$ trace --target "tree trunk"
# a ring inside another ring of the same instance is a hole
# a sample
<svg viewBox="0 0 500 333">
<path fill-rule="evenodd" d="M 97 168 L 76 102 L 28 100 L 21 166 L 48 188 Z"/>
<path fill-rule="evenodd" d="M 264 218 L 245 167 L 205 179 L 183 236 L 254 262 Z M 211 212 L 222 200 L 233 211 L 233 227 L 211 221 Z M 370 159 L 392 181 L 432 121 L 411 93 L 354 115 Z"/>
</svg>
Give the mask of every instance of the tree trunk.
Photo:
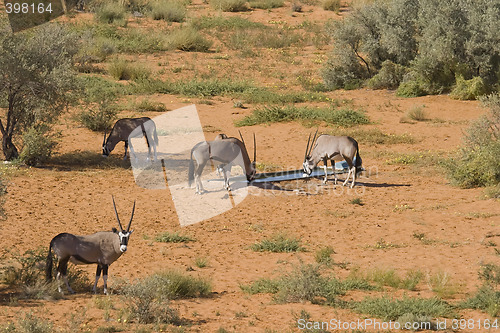
<svg viewBox="0 0 500 333">
<path fill-rule="evenodd" d="M 6 160 L 10 161 L 17 158 L 19 155 L 18 151 L 14 144 L 13 145 L 12 139 L 9 135 L 4 135 L 2 139 L 2 147 L 4 155 Z"/>
</svg>

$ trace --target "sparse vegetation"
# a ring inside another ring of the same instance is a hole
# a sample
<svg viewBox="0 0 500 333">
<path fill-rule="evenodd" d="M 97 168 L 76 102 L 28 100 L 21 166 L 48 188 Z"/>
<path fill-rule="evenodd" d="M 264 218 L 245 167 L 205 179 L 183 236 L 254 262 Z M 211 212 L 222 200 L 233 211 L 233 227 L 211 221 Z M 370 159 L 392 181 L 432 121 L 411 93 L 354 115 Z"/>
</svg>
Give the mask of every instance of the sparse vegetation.
<svg viewBox="0 0 500 333">
<path fill-rule="evenodd" d="M 323 0 L 322 3 L 322 8 L 325 10 L 337 12 L 340 10 L 341 5 L 340 0 Z"/>
<path fill-rule="evenodd" d="M 95 17 L 98 22 L 103 23 L 109 23 L 107 24 L 115 23 L 119 25 L 124 25 L 126 21 L 126 15 L 127 15 L 125 7 L 121 4 L 110 1 L 106 1 L 98 7 L 95 12 Z"/>
<path fill-rule="evenodd" d="M 354 306 L 355 310 L 361 313 L 387 321 L 391 320 L 396 321 L 404 315 L 410 314 L 421 317 L 423 316 L 432 318 L 443 317 L 451 317 L 455 314 L 452 306 L 446 302 L 438 298 L 414 298 L 405 296 L 401 299 L 393 299 L 386 296 L 382 297 L 367 297 Z"/>
<path fill-rule="evenodd" d="M 284 0 L 250 0 L 249 3 L 250 8 L 266 9 L 270 9 L 282 7 L 284 6 Z"/>
<path fill-rule="evenodd" d="M 306 249 L 300 245 L 300 240 L 294 237 L 291 237 L 285 234 L 276 234 L 272 236 L 259 242 L 254 243 L 251 247 L 252 251 L 262 252 L 266 251 L 273 252 L 298 252 L 303 251 Z"/>
<path fill-rule="evenodd" d="M 131 320 L 139 323 L 174 324 L 178 325 L 182 323 L 177 311 L 168 304 L 171 299 L 199 297 L 207 297 L 211 292 L 211 283 L 207 280 L 201 278 L 197 278 L 174 271 L 163 271 L 147 277 L 134 283 L 124 285 L 119 292 L 124 296 L 128 306 L 128 316 Z"/>
<path fill-rule="evenodd" d="M 23 135 L 23 140 L 24 146 L 19 157 L 21 161 L 31 166 L 38 166 L 48 161 L 53 151 L 57 144 L 57 134 L 51 133 L 50 128 L 44 124 L 36 127 L 32 127 L 26 130 Z"/>
<path fill-rule="evenodd" d="M 174 243 L 191 242 L 195 240 L 190 236 L 182 235 L 178 232 L 171 233 L 167 231 L 157 235 L 155 239 L 157 242 Z"/>
<path fill-rule="evenodd" d="M 36 250 L 28 250 L 22 255 L 13 255 L 11 262 L 0 268 L 0 276 L 2 283 L 16 290 L 20 293 L 20 298 L 31 299 L 58 299 L 62 297 L 58 290 L 55 282 L 47 282 L 45 278 L 45 263 L 47 256 L 46 248 L 40 248 Z M 68 280 L 73 289 L 77 291 L 89 290 L 91 284 L 83 271 L 79 269 L 73 269 L 70 264 L 68 271 Z M 52 276 L 56 277 L 56 266 L 54 265 Z"/>
<path fill-rule="evenodd" d="M 213 43 L 202 35 L 199 31 L 195 29 L 188 26 L 176 29 L 169 34 L 166 38 L 166 45 L 171 49 L 175 49 L 183 51 L 202 52 L 208 52 Z"/>
<path fill-rule="evenodd" d="M 330 246 L 325 246 L 327 247 L 323 247 L 316 251 L 315 256 L 315 261 L 319 264 L 325 265 L 329 267 L 333 265 L 334 261 L 331 255 L 335 253 L 334 249 Z"/>
<path fill-rule="evenodd" d="M 237 126 L 249 126 L 257 124 L 279 122 L 286 122 L 299 120 L 308 121 L 315 121 L 324 122 L 328 124 L 332 124 L 344 127 L 348 127 L 356 125 L 368 124 L 370 122 L 367 116 L 361 111 L 343 108 L 339 109 L 330 107 L 324 108 L 320 108 L 289 106 L 269 106 L 255 109 L 251 115 L 244 118 L 236 123 Z"/>
<path fill-rule="evenodd" d="M 108 68 L 108 72 L 114 79 L 119 80 L 143 80 L 148 79 L 152 72 L 146 68 L 146 67 L 129 62 L 123 59 L 118 58 L 111 62 Z"/>
</svg>

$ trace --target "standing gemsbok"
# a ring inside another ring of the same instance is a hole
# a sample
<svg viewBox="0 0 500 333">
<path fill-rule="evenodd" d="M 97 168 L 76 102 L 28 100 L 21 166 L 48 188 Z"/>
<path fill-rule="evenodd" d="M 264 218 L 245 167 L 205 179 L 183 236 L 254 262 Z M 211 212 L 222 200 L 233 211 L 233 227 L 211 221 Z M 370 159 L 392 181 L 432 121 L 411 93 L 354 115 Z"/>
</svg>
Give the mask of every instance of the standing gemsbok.
<svg viewBox="0 0 500 333">
<path fill-rule="evenodd" d="M 125 143 L 125 149 L 124 160 L 127 156 L 127 151 L 129 144 L 129 138 L 138 138 L 145 137 L 148 148 L 148 157 L 151 157 L 151 145 L 153 148 L 155 162 L 157 158 L 156 152 L 156 148 L 158 144 L 158 139 L 155 122 L 148 117 L 143 117 L 139 118 L 127 118 L 119 119 L 114 125 L 107 139 L 105 130 L 102 149 L 104 157 L 108 157 L 111 152 L 119 142 L 124 141 Z M 131 154 L 135 155 L 132 144 L 130 142 L 130 148 Z"/>
<path fill-rule="evenodd" d="M 256 141 L 254 136 L 254 160 L 251 162 L 244 142 L 232 137 L 221 137 L 213 141 L 204 141 L 197 144 L 191 149 L 190 161 L 188 175 L 188 181 L 190 187 L 194 179 L 196 186 L 196 193 L 201 194 L 205 191 L 201 181 L 201 174 L 207 162 L 213 160 L 221 163 L 224 177 L 224 188 L 230 191 L 229 180 L 229 174 L 232 165 L 239 165 L 245 173 L 247 180 L 251 181 L 254 179 L 256 171 Z"/>
<path fill-rule="evenodd" d="M 52 270 L 53 264 L 52 249 L 58 260 L 57 272 L 58 290 L 62 292 L 60 281 L 61 275 L 69 292 L 74 293 L 68 282 L 67 275 L 67 270 L 68 260 L 75 264 L 97 264 L 96 276 L 93 291 L 96 292 L 97 284 L 102 271 L 104 286 L 104 293 L 107 294 L 107 287 L 108 267 L 122 255 L 127 250 L 128 240 L 133 231 L 130 229 L 135 209 L 135 200 L 133 207 L 129 223 L 127 229 L 123 229 L 116 208 L 114 198 L 112 198 L 116 217 L 120 230 L 113 228 L 112 231 L 103 231 L 95 233 L 91 235 L 79 236 L 68 233 L 63 233 L 59 234 L 52 239 L 50 243 L 49 250 L 46 262 L 46 277 L 47 281 L 52 280 Z"/>
<path fill-rule="evenodd" d="M 352 178 L 351 189 L 355 184 L 356 174 L 362 171 L 362 160 L 359 154 L 359 148 L 356 140 L 347 136 L 342 136 L 320 135 L 315 142 L 317 131 L 316 132 L 311 143 L 311 147 L 309 150 L 309 146 L 311 135 L 309 135 L 303 166 L 304 172 L 310 175 L 312 171 L 320 161 L 323 161 L 325 177 L 323 183 L 327 183 L 327 163 L 329 159 L 331 162 L 335 179 L 335 184 L 337 184 L 337 177 L 335 171 L 335 161 L 340 161 L 345 160 L 349 167 L 347 176 L 343 184 L 344 187 L 347 183 L 351 174 L 352 174 Z"/>
</svg>

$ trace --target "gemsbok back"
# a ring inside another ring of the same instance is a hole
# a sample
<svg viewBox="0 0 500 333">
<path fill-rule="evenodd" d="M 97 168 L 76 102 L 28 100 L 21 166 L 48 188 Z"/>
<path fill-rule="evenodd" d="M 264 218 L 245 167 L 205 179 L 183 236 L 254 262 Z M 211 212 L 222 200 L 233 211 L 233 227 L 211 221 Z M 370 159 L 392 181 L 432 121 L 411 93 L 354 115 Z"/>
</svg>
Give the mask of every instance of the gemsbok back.
<svg viewBox="0 0 500 333">
<path fill-rule="evenodd" d="M 89 235 L 79 236 L 68 233 L 63 233 L 59 234 L 52 239 L 50 243 L 49 250 L 46 262 L 46 277 L 47 281 L 52 280 L 52 273 L 53 261 L 52 250 L 58 259 L 57 273 L 58 291 L 63 292 L 60 283 L 61 276 L 65 283 L 69 293 L 75 293 L 69 285 L 67 277 L 67 270 L 68 260 L 75 264 L 97 264 L 96 276 L 93 288 L 94 293 L 96 292 L 97 284 L 102 271 L 104 286 L 104 293 L 107 294 L 107 286 L 108 270 L 109 266 L 121 256 L 127 249 L 129 238 L 133 231 L 130 229 L 135 209 L 135 200 L 127 228 L 123 230 L 116 208 L 115 202 L 113 197 L 113 204 L 116 217 L 120 231 L 113 227 L 112 231 L 102 231 Z"/>
<path fill-rule="evenodd" d="M 148 157 L 151 157 L 151 145 L 154 152 L 154 160 L 156 161 L 157 157 L 156 152 L 156 148 L 158 145 L 158 139 L 155 122 L 148 117 L 143 117 L 139 118 L 127 118 L 119 119 L 114 125 L 107 139 L 105 130 L 102 149 L 103 153 L 102 154 L 103 157 L 108 157 L 111 152 L 119 142 L 124 141 L 125 143 L 125 149 L 124 160 L 127 156 L 127 150 L 129 146 L 129 136 L 134 132 L 133 138 L 138 138 L 145 137 L 148 148 Z M 130 148 L 131 154 L 135 156 L 132 144 L 130 142 Z M 142 130 L 135 130 L 139 128 Z"/>
<path fill-rule="evenodd" d="M 228 137 L 224 135 L 220 135 L 216 140 L 210 141 L 204 141 L 197 144 L 191 149 L 190 161 L 188 175 L 188 181 L 190 187 L 194 179 L 196 186 L 196 193 L 201 194 L 205 192 L 201 180 L 201 176 L 203 169 L 208 161 L 213 160 L 221 163 L 218 167 L 222 168 L 224 179 L 224 183 L 223 187 L 227 190 L 231 190 L 229 183 L 229 175 L 232 165 L 239 165 L 244 171 L 248 181 L 252 181 L 256 173 L 256 143 L 254 134 L 254 160 L 251 162 L 244 142 L 234 137 Z"/>
<path fill-rule="evenodd" d="M 335 184 L 337 184 L 337 176 L 335 172 L 335 161 L 340 161 L 345 160 L 349 167 L 347 176 L 343 184 L 344 187 L 347 183 L 351 174 L 352 174 L 352 182 L 350 188 L 354 187 L 356 175 L 362 171 L 362 160 L 359 154 L 358 142 L 351 137 L 345 136 L 320 135 L 315 142 L 317 131 L 316 132 L 311 143 L 311 147 L 309 150 L 309 146 L 311 135 L 309 135 L 303 166 L 303 170 L 309 175 L 319 162 L 323 161 L 325 174 L 323 183 L 327 183 L 327 163 L 329 159 L 331 162 L 335 179 Z"/>
</svg>

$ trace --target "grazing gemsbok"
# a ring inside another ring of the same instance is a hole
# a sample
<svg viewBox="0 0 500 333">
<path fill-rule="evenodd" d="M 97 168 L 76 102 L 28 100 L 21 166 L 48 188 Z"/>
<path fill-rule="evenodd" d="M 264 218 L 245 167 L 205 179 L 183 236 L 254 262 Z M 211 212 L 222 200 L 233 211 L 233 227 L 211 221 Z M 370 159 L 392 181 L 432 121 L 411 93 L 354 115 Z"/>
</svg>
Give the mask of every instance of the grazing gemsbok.
<svg viewBox="0 0 500 333">
<path fill-rule="evenodd" d="M 224 183 L 223 187 L 227 190 L 231 189 L 229 185 L 229 174 L 232 165 L 239 165 L 245 173 L 248 181 L 253 181 L 256 171 L 256 142 L 254 133 L 254 160 L 251 162 L 244 142 L 234 137 L 219 137 L 219 139 L 211 141 L 204 141 L 197 144 L 191 149 L 190 161 L 188 175 L 188 181 L 190 187 L 194 179 L 196 186 L 196 193 L 201 194 L 205 191 L 201 181 L 201 176 L 203 169 L 208 161 L 212 160 L 220 162 L 224 178 Z"/>
<path fill-rule="evenodd" d="M 135 209 L 135 200 L 133 207 L 129 223 L 127 229 L 123 229 L 116 208 L 115 202 L 113 197 L 113 204 L 120 231 L 113 227 L 111 231 L 103 231 L 95 233 L 91 235 L 79 236 L 68 233 L 63 233 L 59 234 L 52 239 L 50 243 L 49 250 L 46 262 L 46 277 L 47 281 L 52 280 L 52 270 L 53 264 L 52 249 L 58 260 L 57 274 L 58 290 L 62 292 L 60 281 L 61 275 L 69 292 L 74 293 L 73 289 L 69 285 L 67 277 L 67 270 L 68 260 L 75 264 L 97 264 L 96 276 L 93 288 L 94 293 L 96 292 L 97 284 L 102 271 L 104 286 L 104 293 L 107 294 L 107 287 L 108 267 L 122 255 L 122 253 L 126 252 L 129 238 L 133 231 L 130 229 Z"/>
<path fill-rule="evenodd" d="M 158 138 L 155 123 L 148 117 L 143 117 L 139 118 L 127 118 L 119 119 L 114 125 L 107 139 L 105 130 L 102 150 L 103 150 L 102 157 L 108 157 L 111 152 L 120 141 L 125 141 L 125 149 L 124 160 L 127 156 L 127 151 L 129 144 L 129 136 L 134 132 L 133 138 L 138 138 L 145 137 L 148 148 L 148 159 L 151 155 L 151 145 L 153 148 L 155 162 L 157 158 L 156 151 L 156 147 L 158 144 Z M 135 156 L 132 144 L 130 143 L 130 151 Z M 139 128 L 142 130 L 135 130 Z"/>
<path fill-rule="evenodd" d="M 347 136 L 342 136 L 320 135 L 315 142 L 317 131 L 316 132 L 311 143 L 311 147 L 309 150 L 309 146 L 311 135 L 309 135 L 303 166 L 304 172 L 310 175 L 312 171 L 320 161 L 323 161 L 325 177 L 323 183 L 327 183 L 327 163 L 329 159 L 331 162 L 335 179 L 335 184 L 337 184 L 337 177 L 335 171 L 335 161 L 340 161 L 345 160 L 349 167 L 347 176 L 343 184 L 344 187 L 347 183 L 351 174 L 352 174 L 352 178 L 351 189 L 355 184 L 356 174 L 362 171 L 362 160 L 359 154 L 358 144 L 356 140 Z M 355 162 L 353 162 L 355 157 Z"/>
</svg>

